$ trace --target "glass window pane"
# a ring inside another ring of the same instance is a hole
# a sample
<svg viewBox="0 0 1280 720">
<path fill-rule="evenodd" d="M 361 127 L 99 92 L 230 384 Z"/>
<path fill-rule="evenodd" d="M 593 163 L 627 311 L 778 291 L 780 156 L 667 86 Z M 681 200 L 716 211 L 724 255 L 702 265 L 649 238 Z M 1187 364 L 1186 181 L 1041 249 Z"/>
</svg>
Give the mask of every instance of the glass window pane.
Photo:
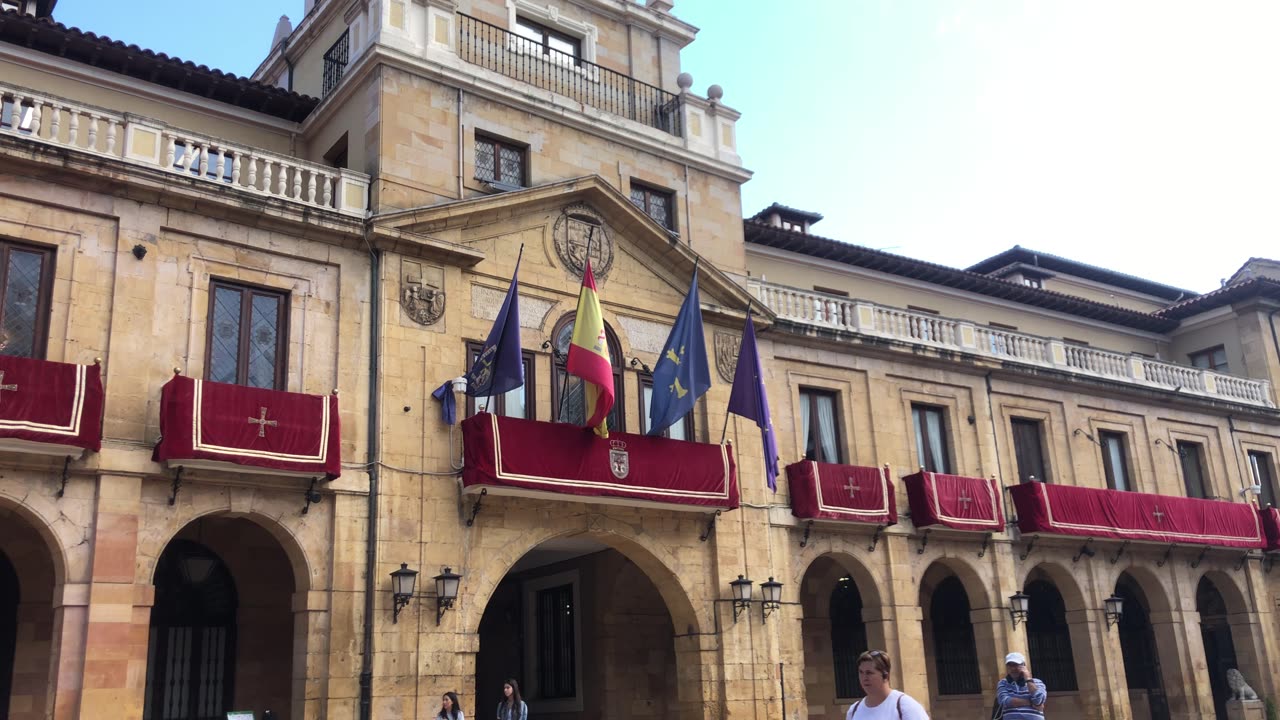
<svg viewBox="0 0 1280 720">
<path fill-rule="evenodd" d="M 630 191 L 630 198 L 633 204 L 634 204 L 643 211 L 645 210 L 646 204 L 645 194 L 643 190 L 635 187 L 632 187 Z"/>
<path fill-rule="evenodd" d="M 534 41 L 540 45 L 542 43 L 544 35 L 542 29 L 529 23 L 523 19 L 518 18 L 516 24 L 515 33 L 520 36 Z"/>
<path fill-rule="evenodd" d="M 279 314 L 281 298 L 273 296 L 254 294 L 252 298 L 252 311 L 250 332 L 248 339 L 248 375 L 246 384 L 252 387 L 271 388 L 275 387 L 277 372 L 277 358 L 279 335 Z"/>
<path fill-rule="evenodd" d="M 493 143 L 482 140 L 476 140 L 475 175 L 478 178 L 491 181 L 496 179 L 495 168 L 495 147 Z"/>
<path fill-rule="evenodd" d="M 212 326 L 210 336 L 210 358 L 209 379 L 215 382 L 236 383 L 238 376 L 239 346 L 242 292 L 236 289 L 224 287 L 214 287 Z"/>
<path fill-rule="evenodd" d="M 571 40 L 553 35 L 549 35 L 548 44 L 551 50 L 570 56 L 575 57 L 578 55 L 578 43 Z"/>
<path fill-rule="evenodd" d="M 516 149 L 499 145 L 500 159 L 500 181 L 512 185 L 523 185 L 523 153 Z"/>
<path fill-rule="evenodd" d="M 1105 459 L 1111 471 L 1116 490 L 1129 490 L 1129 482 L 1125 470 L 1123 442 L 1119 436 L 1106 434 L 1103 438 Z"/>
<path fill-rule="evenodd" d="M 43 273 L 44 254 L 17 250 L 10 250 L 7 272 L 7 283 L 4 289 L 4 315 L 0 335 L 3 345 L 1 353 L 12 356 L 33 357 L 38 343 L 36 336 L 40 295 L 40 284 Z"/>
<path fill-rule="evenodd" d="M 681 418 L 667 429 L 666 436 L 673 439 L 680 440 L 688 440 L 686 430 L 687 426 L 684 418 Z"/>
<path fill-rule="evenodd" d="M 582 381 L 575 376 L 569 376 L 565 382 L 566 372 L 560 367 L 557 371 L 557 383 L 560 383 L 563 389 L 558 418 L 562 422 L 580 425 L 585 422 L 585 400 Z"/>
<path fill-rule="evenodd" d="M 652 384 L 642 383 L 642 407 L 641 428 L 643 433 L 647 433 L 650 428 L 650 415 L 653 392 Z"/>
<path fill-rule="evenodd" d="M 502 414 L 509 417 L 523 418 L 527 418 L 526 397 L 526 388 L 522 386 L 509 391 L 504 394 L 504 405 Z"/>
</svg>

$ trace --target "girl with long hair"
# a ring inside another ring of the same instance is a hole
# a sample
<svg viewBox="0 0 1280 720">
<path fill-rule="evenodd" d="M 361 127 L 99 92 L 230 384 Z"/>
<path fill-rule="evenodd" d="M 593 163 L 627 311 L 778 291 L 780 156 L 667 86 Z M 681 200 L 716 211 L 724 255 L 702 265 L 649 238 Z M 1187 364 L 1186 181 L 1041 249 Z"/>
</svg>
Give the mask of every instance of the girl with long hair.
<svg viewBox="0 0 1280 720">
<path fill-rule="evenodd" d="M 455 692 L 450 691 L 443 694 L 441 708 L 436 717 L 437 720 L 465 720 L 464 714 L 460 705 L 459 698 Z"/>
<path fill-rule="evenodd" d="M 528 716 L 527 706 L 521 697 L 518 682 L 514 679 L 507 679 L 503 686 L 503 696 L 498 705 L 496 715 L 496 720 L 527 720 Z"/>
</svg>

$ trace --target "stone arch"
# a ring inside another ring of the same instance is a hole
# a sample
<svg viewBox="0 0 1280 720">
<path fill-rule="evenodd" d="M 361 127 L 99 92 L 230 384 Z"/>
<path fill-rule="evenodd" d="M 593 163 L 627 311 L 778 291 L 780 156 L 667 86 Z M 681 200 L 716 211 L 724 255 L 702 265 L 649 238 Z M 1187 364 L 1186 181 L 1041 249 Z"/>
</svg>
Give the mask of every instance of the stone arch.
<svg viewBox="0 0 1280 720">
<path fill-rule="evenodd" d="M 932 707 L 935 714 L 959 715 L 980 712 L 982 684 L 979 659 L 991 656 L 994 651 L 991 622 L 975 622 L 990 605 L 990 596 L 974 566 L 955 558 L 941 557 L 930 563 L 920 577 L 919 601 L 926 670 Z"/>
<path fill-rule="evenodd" d="M 848 552 L 828 549 L 808 554 L 803 565 L 796 565 L 804 570 L 793 583 L 797 589 L 802 610 L 801 625 L 806 706 L 812 708 L 823 706 L 822 716 L 840 714 L 853 699 L 863 696 L 857 678 L 856 657 L 869 648 L 883 648 L 888 645 L 887 630 L 879 587 L 866 566 Z"/>
<path fill-rule="evenodd" d="M 616 550 L 637 565 L 658 590 L 666 605 L 678 634 L 695 635 L 708 625 L 695 609 L 688 589 L 673 568 L 679 567 L 673 554 L 649 536 L 642 543 L 638 534 L 630 526 L 600 517 L 593 520 L 591 528 L 549 528 L 539 535 L 525 534 L 518 545 L 510 542 L 488 561 L 483 572 L 472 572 L 463 579 L 464 588 L 459 590 L 459 597 L 466 599 L 459 618 L 464 633 L 476 634 L 485 609 L 497 586 L 522 557 L 548 541 L 559 538 L 582 536 L 595 540 Z"/>
<path fill-rule="evenodd" d="M 59 670 L 54 664 L 60 640 L 62 609 L 54 607 L 54 600 L 66 576 L 66 559 L 56 531 L 28 505 L 0 498 L 0 564 L 5 565 L 5 572 L 0 573 L 0 675 L 0 716 L 20 720 L 43 718 L 51 711 Z"/>
<path fill-rule="evenodd" d="M 1142 565 L 1134 563 L 1121 568 L 1112 569 L 1110 576 L 1105 583 L 1099 585 L 1104 588 L 1116 586 L 1126 574 L 1141 591 L 1149 613 L 1167 613 L 1173 610 L 1173 592 L 1162 578 L 1154 571 L 1150 565 Z"/>
<path fill-rule="evenodd" d="M 1024 575 L 1020 584 L 1023 588 L 1038 576 L 1046 579 L 1053 584 L 1061 595 L 1065 606 L 1068 611 L 1086 610 L 1091 606 L 1075 576 L 1067 567 L 1056 561 L 1043 561 L 1028 569 Z"/>
<path fill-rule="evenodd" d="M 971 609 L 984 609 L 997 605 L 992 598 L 988 585 L 977 568 L 965 559 L 949 556 L 940 556 L 932 561 L 921 576 L 920 585 L 921 594 L 931 589 L 941 580 L 948 575 L 954 575 L 962 584 L 968 597 Z"/>
<path fill-rule="evenodd" d="M 1021 585 L 1021 591 L 1029 596 L 1029 615 L 1024 626 L 1027 642 L 1026 652 L 1033 671 L 1050 686 L 1067 691 L 1081 690 L 1082 679 L 1091 702 L 1098 702 L 1096 688 L 1089 684 L 1092 671 L 1089 660 L 1091 638 L 1088 607 L 1081 588 L 1067 568 L 1054 560 L 1038 563 L 1027 572 Z"/>
<path fill-rule="evenodd" d="M 17 498 L 0 492 L 0 514 L 11 512 L 33 530 L 40 538 L 48 553 L 55 585 L 60 586 L 68 582 L 69 566 L 66 548 L 73 547 L 82 542 L 84 537 L 76 534 L 75 528 L 61 516 L 56 507 L 50 506 L 45 513 L 38 512 L 35 506 L 29 502 L 30 498 Z M 17 566 L 20 559 L 11 558 Z M 22 567 L 16 567 L 21 573 Z"/>
<path fill-rule="evenodd" d="M 273 537 L 289 560 L 293 576 L 295 593 L 304 593 L 314 588 L 312 564 L 303 548 L 303 542 L 294 529 L 280 522 L 280 518 L 272 517 L 255 510 L 235 511 L 228 505 L 180 514 L 170 518 L 163 533 L 153 537 L 151 542 L 145 542 L 140 535 L 139 541 L 137 574 L 139 584 L 154 585 L 157 562 L 165 548 L 187 527 L 203 519 L 214 517 L 247 520 L 260 527 Z"/>
<path fill-rule="evenodd" d="M 1197 582 L 1197 588 L 1200 581 L 1208 580 L 1212 582 L 1226 604 L 1226 610 L 1228 614 L 1233 615 L 1252 612 L 1251 604 L 1247 598 L 1247 590 L 1241 587 L 1237 578 L 1221 570 L 1211 569 L 1201 575 Z"/>
<path fill-rule="evenodd" d="M 810 542 L 793 567 L 793 574 L 786 587 L 799 589 L 816 561 L 827 557 L 847 571 L 857 585 L 865 607 L 879 607 L 884 604 L 880 585 L 868 567 L 851 552 L 835 547 L 832 542 Z"/>
<path fill-rule="evenodd" d="M 1175 716 L 1191 707 L 1190 697 L 1198 691 L 1195 687 L 1188 687 L 1182 676 L 1178 635 L 1185 633 L 1185 626 L 1174 622 L 1170 599 L 1163 584 L 1155 573 L 1143 566 L 1131 565 L 1113 574 L 1114 594 L 1124 599 L 1123 613 L 1115 628 L 1120 642 L 1124 683 L 1119 687 L 1127 689 L 1133 716 L 1158 720 Z"/>
</svg>

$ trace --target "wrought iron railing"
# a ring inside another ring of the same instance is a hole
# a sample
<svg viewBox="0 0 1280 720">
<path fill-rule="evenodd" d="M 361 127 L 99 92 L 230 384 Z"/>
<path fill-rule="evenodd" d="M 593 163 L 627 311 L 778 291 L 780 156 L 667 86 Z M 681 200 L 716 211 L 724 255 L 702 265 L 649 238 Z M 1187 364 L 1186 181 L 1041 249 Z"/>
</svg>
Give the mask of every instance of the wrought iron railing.
<svg viewBox="0 0 1280 720">
<path fill-rule="evenodd" d="M 349 60 L 349 30 L 344 32 L 341 36 L 325 53 L 323 57 L 323 78 L 322 97 L 327 97 L 330 92 L 335 89 L 342 79 Z"/>
<path fill-rule="evenodd" d="M 564 96 L 582 104 L 656 128 L 676 136 L 683 136 L 680 96 L 644 82 L 514 33 L 459 12 L 458 53 L 462 59 L 503 75 Z"/>
</svg>

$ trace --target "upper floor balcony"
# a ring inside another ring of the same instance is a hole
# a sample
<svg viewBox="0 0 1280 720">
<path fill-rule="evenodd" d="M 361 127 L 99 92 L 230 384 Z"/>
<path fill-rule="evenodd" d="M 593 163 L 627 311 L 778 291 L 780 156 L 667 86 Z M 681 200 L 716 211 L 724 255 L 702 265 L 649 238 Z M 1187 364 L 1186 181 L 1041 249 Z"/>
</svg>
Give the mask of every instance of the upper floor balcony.
<svg viewBox="0 0 1280 720">
<path fill-rule="evenodd" d="M 679 137 L 684 137 L 681 96 L 584 59 L 580 40 L 531 25 L 518 24 L 519 34 L 462 13 L 458 13 L 458 55 L 463 60 L 541 89 L 553 92 L 590 107 L 635 121 Z"/>
<path fill-rule="evenodd" d="M 1062 340 L 1009 331 L 921 312 L 899 309 L 825 293 L 751 280 L 748 291 L 782 319 L 808 325 L 971 354 L 996 360 L 1020 363 L 1054 369 L 1076 375 L 1119 381 L 1141 386 L 1263 407 L 1275 407 L 1269 381 L 1244 378 L 1156 360 L 1142 355 L 1121 353 L 1068 343 Z"/>
<path fill-rule="evenodd" d="M 368 207 L 369 176 L 357 172 L 327 166 L 177 128 L 159 120 L 114 111 L 0 82 L 0 135 L 15 136 L 34 143 L 73 150 L 153 168 L 201 182 L 235 189 L 256 195 L 317 208 L 328 209 L 347 216 L 364 217 Z"/>
</svg>

